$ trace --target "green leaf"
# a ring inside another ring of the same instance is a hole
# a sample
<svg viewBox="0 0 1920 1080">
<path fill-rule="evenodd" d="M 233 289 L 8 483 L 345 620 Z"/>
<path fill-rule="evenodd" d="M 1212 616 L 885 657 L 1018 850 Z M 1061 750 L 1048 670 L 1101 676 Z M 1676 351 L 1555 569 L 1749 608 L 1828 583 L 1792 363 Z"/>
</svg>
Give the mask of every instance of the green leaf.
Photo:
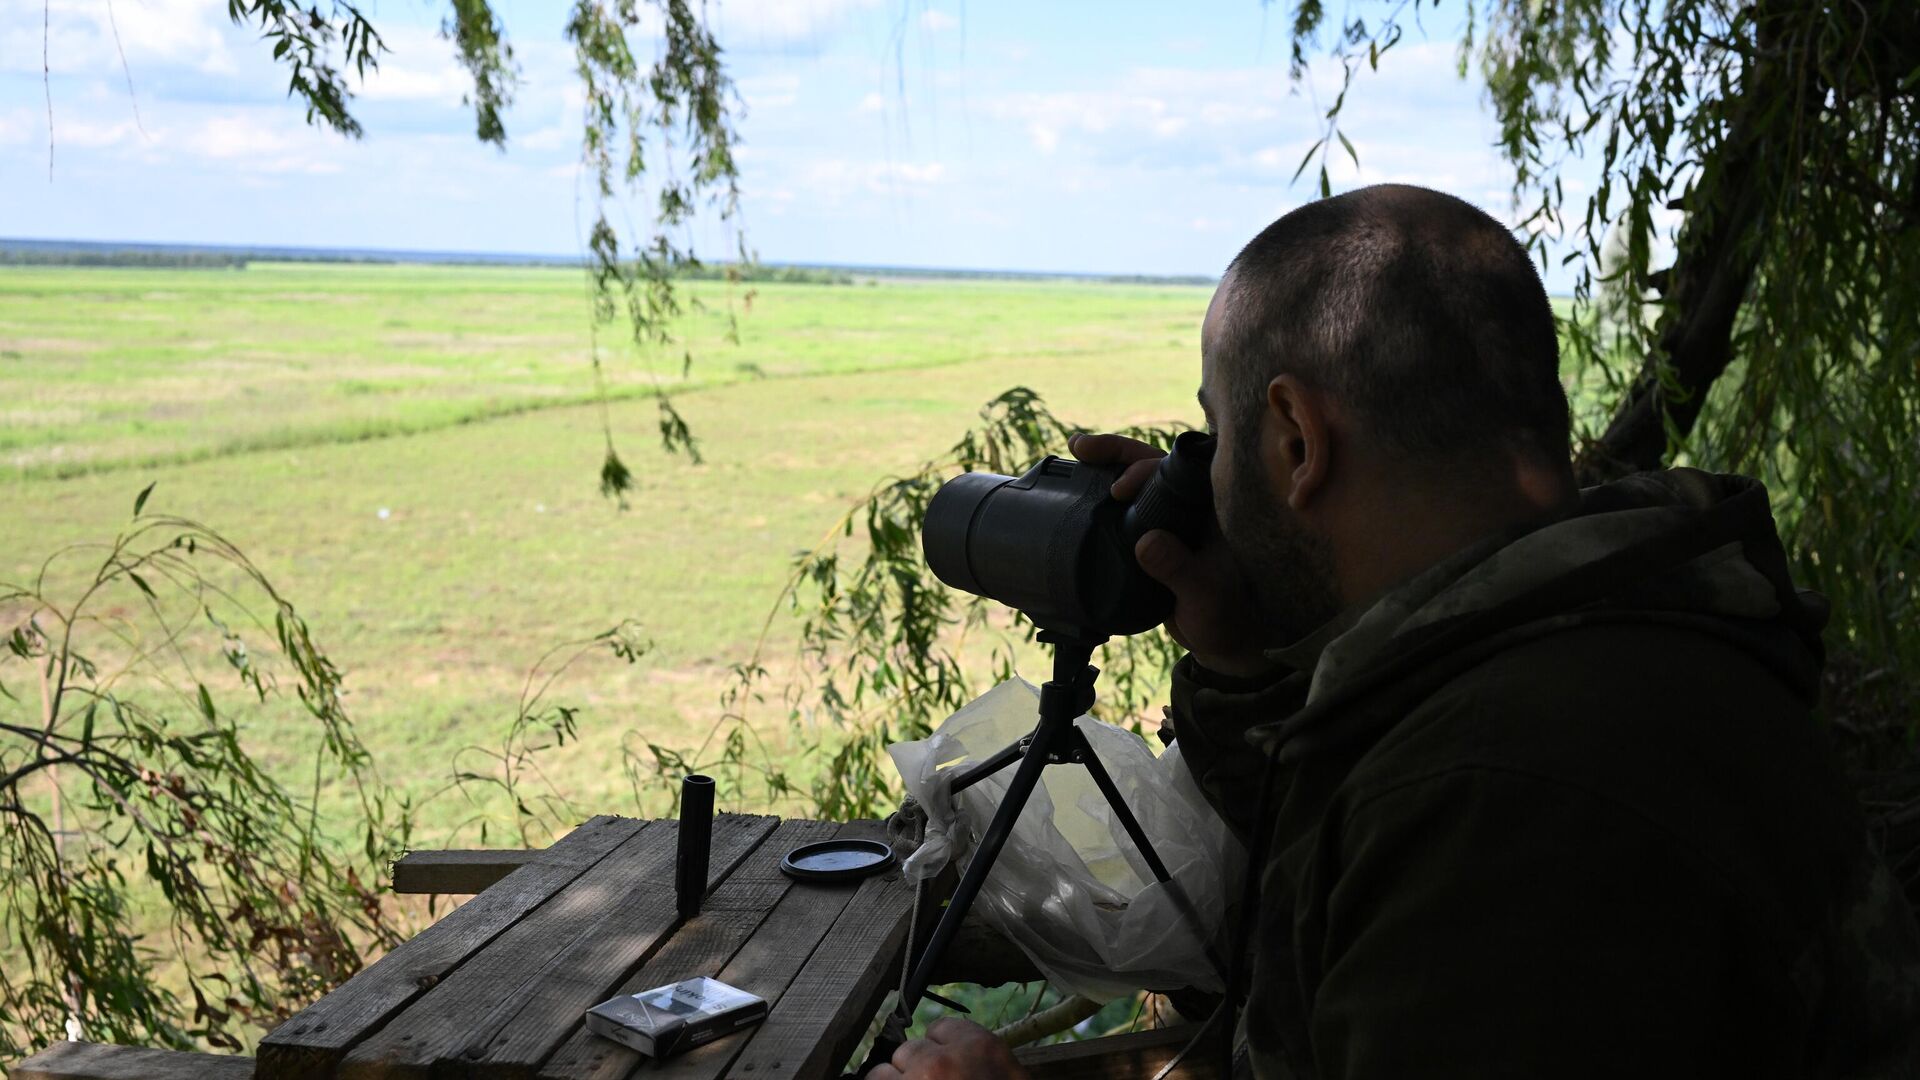
<svg viewBox="0 0 1920 1080">
<path fill-rule="evenodd" d="M 129 570 L 127 575 L 137 587 L 151 599 L 157 599 L 156 595 L 152 589 L 144 579 L 136 572 Z"/>
<path fill-rule="evenodd" d="M 600 490 L 603 497 L 610 497 L 619 500 L 621 507 L 625 506 L 625 496 L 632 486 L 632 474 L 609 442 L 600 477 Z"/>
<path fill-rule="evenodd" d="M 216 710 L 209 692 L 204 684 L 196 683 L 199 708 L 208 722 L 214 722 L 216 718 Z"/>
<path fill-rule="evenodd" d="M 157 484 L 157 480 L 148 484 L 136 497 L 133 510 L 133 516 L 138 517 L 142 511 L 149 497 Z"/>
<path fill-rule="evenodd" d="M 1357 153 L 1352 144 L 1344 133 L 1336 129 L 1335 133 L 1341 144 L 1356 167 L 1357 168 L 1359 164 Z"/>
<path fill-rule="evenodd" d="M 1324 138 L 1315 141 L 1301 160 L 1289 182 L 1296 181 L 1325 142 Z"/>
</svg>

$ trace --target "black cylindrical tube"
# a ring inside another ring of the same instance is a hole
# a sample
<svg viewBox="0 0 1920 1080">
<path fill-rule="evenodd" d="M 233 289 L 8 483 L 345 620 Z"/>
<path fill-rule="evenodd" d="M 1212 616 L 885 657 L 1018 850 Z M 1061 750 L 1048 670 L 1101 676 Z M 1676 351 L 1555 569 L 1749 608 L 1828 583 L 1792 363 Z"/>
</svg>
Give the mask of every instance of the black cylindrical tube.
<svg viewBox="0 0 1920 1080">
<path fill-rule="evenodd" d="M 1187 431 L 1176 437 L 1171 451 L 1160 459 L 1149 479 L 1125 511 L 1121 533 L 1129 547 L 1147 532 L 1158 528 L 1172 531 L 1190 547 L 1198 547 L 1206 539 L 1215 511 L 1210 475 L 1216 444 L 1215 437 L 1202 431 Z"/>
<path fill-rule="evenodd" d="M 679 917 L 686 920 L 699 913 L 705 893 L 709 869 L 715 786 L 711 777 L 695 774 L 684 777 L 681 800 L 675 882 Z"/>
</svg>

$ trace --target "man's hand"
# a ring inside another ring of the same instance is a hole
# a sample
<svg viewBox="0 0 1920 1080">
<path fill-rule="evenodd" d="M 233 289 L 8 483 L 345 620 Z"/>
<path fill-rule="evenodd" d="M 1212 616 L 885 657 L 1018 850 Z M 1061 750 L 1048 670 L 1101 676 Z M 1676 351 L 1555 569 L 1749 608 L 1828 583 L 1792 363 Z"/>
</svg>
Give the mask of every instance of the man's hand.
<svg viewBox="0 0 1920 1080">
<path fill-rule="evenodd" d="M 961 1078 L 1025 1078 L 1029 1075 L 1018 1063 L 1009 1049 L 987 1029 L 969 1021 L 953 1018 L 942 1018 L 928 1025 L 926 1038 L 908 1042 L 895 1051 L 889 1064 L 882 1064 L 868 1074 L 869 1080 L 945 1080 Z"/>
<path fill-rule="evenodd" d="M 1168 587 L 1175 597 L 1175 607 L 1165 626 L 1175 641 L 1194 654 L 1201 666 L 1228 676 L 1249 677 L 1266 673 L 1273 667 L 1261 652 L 1266 630 L 1260 625 L 1256 607 L 1247 601 L 1251 591 L 1217 534 L 1197 552 L 1169 531 L 1155 529 L 1140 537 L 1134 554 L 1143 571 Z M 1134 439 L 1110 434 L 1070 436 L 1069 449 L 1077 459 L 1095 465 L 1125 465 L 1124 472 L 1111 487 L 1114 498 L 1131 502 L 1147 483 L 1164 451 Z"/>
</svg>

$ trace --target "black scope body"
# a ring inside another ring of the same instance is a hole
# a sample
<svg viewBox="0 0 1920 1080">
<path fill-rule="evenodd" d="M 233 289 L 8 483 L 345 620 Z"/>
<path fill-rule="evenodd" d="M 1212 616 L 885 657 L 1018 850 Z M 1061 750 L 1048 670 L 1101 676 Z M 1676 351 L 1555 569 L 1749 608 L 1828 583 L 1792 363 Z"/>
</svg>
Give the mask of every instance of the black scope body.
<svg viewBox="0 0 1920 1080">
<path fill-rule="evenodd" d="M 1109 489 L 1123 470 L 1048 455 L 1020 478 L 988 473 L 966 473 L 944 484 L 929 503 L 921 532 L 928 567 L 945 584 L 1022 610 L 1038 627 L 1091 639 L 1136 634 L 1162 623 L 1172 610 L 1172 595 L 1139 567 L 1133 552 L 1138 539 L 1152 529 L 1167 529 L 1197 548 L 1215 527 L 1210 471 L 1215 439 L 1202 431 L 1183 432 L 1131 504 L 1114 500 Z"/>
</svg>

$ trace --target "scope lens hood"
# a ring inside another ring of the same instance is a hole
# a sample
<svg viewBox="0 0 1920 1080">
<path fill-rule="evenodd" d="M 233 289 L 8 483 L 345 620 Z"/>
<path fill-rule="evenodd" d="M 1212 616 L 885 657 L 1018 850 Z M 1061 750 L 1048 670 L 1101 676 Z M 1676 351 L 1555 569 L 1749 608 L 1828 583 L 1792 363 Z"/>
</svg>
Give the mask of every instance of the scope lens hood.
<svg viewBox="0 0 1920 1080">
<path fill-rule="evenodd" d="M 946 585 L 977 595 L 987 594 L 973 571 L 969 553 L 974 521 L 993 493 L 1013 481 L 1012 477 L 989 473 L 965 473 L 943 484 L 930 501 L 922 525 L 923 549 L 929 569 Z"/>
</svg>

